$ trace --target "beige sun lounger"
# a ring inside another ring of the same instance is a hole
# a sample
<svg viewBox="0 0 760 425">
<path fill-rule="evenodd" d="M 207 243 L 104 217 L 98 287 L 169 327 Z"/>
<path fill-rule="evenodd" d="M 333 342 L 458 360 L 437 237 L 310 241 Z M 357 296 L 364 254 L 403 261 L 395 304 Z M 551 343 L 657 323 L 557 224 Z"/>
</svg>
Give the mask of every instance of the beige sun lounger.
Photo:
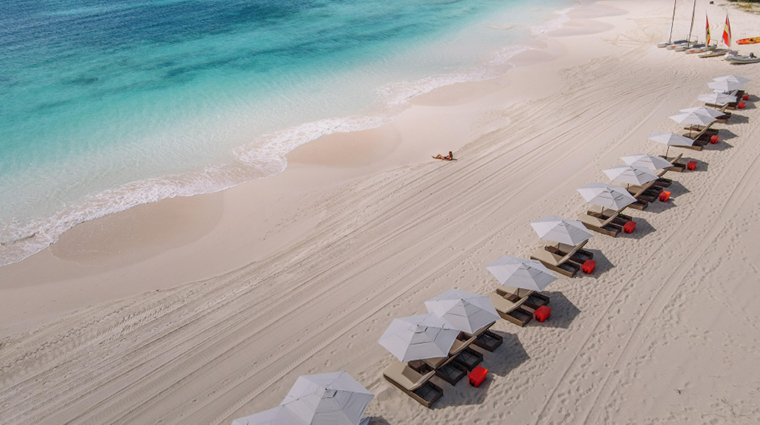
<svg viewBox="0 0 760 425">
<path fill-rule="evenodd" d="M 686 168 L 686 164 L 681 163 L 677 162 L 682 158 L 683 154 L 679 154 L 674 157 L 668 157 L 664 155 L 659 156 L 665 159 L 674 165 L 665 169 L 662 171 L 666 171 L 683 172 Z"/>
<path fill-rule="evenodd" d="M 599 215 L 594 215 L 590 212 L 578 214 L 578 220 L 591 230 L 610 236 L 615 237 L 621 232 L 625 222 L 629 221 L 631 217 L 616 212 L 609 217 L 605 217 L 598 213 Z"/>
<path fill-rule="evenodd" d="M 513 302 L 521 301 L 524 309 L 528 311 L 533 312 L 541 306 L 549 304 L 550 300 L 549 297 L 531 290 L 513 287 L 501 286 L 496 289 L 497 294 Z"/>
<path fill-rule="evenodd" d="M 547 268 L 569 277 L 573 277 L 580 269 L 582 267 L 571 259 L 577 252 L 583 248 L 588 241 L 584 241 L 568 252 L 549 250 L 553 248 L 549 246 L 543 247 L 533 252 L 530 259 L 541 261 Z"/>
<path fill-rule="evenodd" d="M 635 199 L 638 201 L 627 206 L 639 210 L 645 210 L 650 203 L 656 201 L 659 194 L 662 190 L 662 187 L 655 185 L 656 180 L 647 183 L 641 186 L 633 185 L 629 186 L 628 190 Z"/>
<path fill-rule="evenodd" d="M 405 363 L 395 362 L 383 372 L 384 378 L 392 384 L 424 406 L 430 408 L 443 394 L 443 389 L 428 381 L 435 374 L 435 370 L 424 374 L 420 374 Z"/>
<path fill-rule="evenodd" d="M 476 337 L 472 344 L 487 351 L 492 352 L 503 343 L 503 338 L 499 335 L 489 330 L 496 323 L 494 322 L 476 331 L 475 333 L 471 334 L 465 332 L 461 333 L 467 338 Z"/>
<path fill-rule="evenodd" d="M 434 370 L 438 377 L 454 385 L 483 360 L 482 354 L 472 350 L 468 351 L 468 347 L 475 342 L 477 337 L 473 335 L 464 341 L 456 339 L 449 352 L 449 356 L 445 357 L 426 359 L 422 361 L 425 365 Z"/>
<path fill-rule="evenodd" d="M 519 326 L 524 327 L 532 318 L 532 314 L 526 310 L 522 308 L 522 304 L 524 301 L 513 302 L 495 293 L 489 294 L 489 295 L 489 296 L 497 312 L 502 318 Z"/>
</svg>

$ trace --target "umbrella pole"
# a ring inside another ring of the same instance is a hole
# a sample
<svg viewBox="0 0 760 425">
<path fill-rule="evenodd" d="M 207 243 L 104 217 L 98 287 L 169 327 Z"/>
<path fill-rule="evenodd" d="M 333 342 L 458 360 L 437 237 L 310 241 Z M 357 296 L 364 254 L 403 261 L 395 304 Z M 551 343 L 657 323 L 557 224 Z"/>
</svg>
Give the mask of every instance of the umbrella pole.
<svg viewBox="0 0 760 425">
<path fill-rule="evenodd" d="M 666 148 L 666 152 L 665 159 L 669 158 L 668 157 L 669 147 L 669 144 Z"/>
</svg>

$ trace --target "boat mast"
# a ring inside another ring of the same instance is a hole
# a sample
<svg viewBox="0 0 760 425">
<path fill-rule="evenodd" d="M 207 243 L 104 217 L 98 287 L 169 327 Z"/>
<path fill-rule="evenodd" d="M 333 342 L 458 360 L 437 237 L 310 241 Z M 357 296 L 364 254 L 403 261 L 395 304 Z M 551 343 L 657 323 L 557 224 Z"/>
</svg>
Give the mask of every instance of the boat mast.
<svg viewBox="0 0 760 425">
<path fill-rule="evenodd" d="M 673 12 L 671 22 L 670 30 L 669 35 L 668 44 L 671 44 L 672 40 L 672 34 L 676 9 L 677 0 L 675 0 L 674 3 Z"/>
<path fill-rule="evenodd" d="M 695 15 L 696 4 L 696 0 L 694 0 L 692 17 L 691 22 L 691 24 L 689 34 L 687 41 L 687 50 L 690 46 L 691 38 L 693 27 Z"/>
</svg>

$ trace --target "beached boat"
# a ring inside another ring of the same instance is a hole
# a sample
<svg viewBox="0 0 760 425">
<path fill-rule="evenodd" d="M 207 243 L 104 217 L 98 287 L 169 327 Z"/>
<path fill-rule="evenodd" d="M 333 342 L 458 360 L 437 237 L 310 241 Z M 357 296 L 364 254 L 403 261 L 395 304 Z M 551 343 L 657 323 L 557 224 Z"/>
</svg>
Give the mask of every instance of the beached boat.
<svg viewBox="0 0 760 425">
<path fill-rule="evenodd" d="M 736 55 L 726 54 L 725 60 L 733 64 L 743 64 L 760 63 L 760 57 L 756 57 L 753 53 L 747 56 L 743 55 Z"/>
<path fill-rule="evenodd" d="M 701 58 L 709 58 L 722 56 L 724 57 L 728 54 L 734 54 L 734 55 L 738 53 L 738 51 L 726 49 L 715 49 L 699 54 L 700 59 Z"/>
</svg>

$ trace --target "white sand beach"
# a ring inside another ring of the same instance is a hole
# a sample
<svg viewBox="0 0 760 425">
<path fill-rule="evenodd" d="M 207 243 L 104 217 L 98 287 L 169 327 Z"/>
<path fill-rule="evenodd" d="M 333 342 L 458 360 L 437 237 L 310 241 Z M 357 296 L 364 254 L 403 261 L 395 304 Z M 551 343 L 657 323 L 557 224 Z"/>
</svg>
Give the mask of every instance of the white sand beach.
<svg viewBox="0 0 760 425">
<path fill-rule="evenodd" d="M 373 424 L 721 424 L 747 424 L 760 422 L 760 269 L 760 111 L 760 65 L 733 66 L 719 58 L 704 59 L 655 47 L 667 38 L 672 2 L 619 0 L 577 4 L 561 28 L 537 37 L 533 49 L 512 58 L 516 68 L 495 80 L 444 87 L 415 99 L 414 105 L 391 123 L 373 130 L 327 136 L 290 152 L 285 173 L 214 194 L 165 200 L 78 225 L 49 248 L 21 262 L 0 268 L 0 424 L 229 424 L 233 419 L 276 407 L 299 375 L 345 370 L 376 396 L 367 410 Z M 665 146 L 646 140 L 650 132 L 679 129 L 668 117 L 683 108 L 701 105 L 696 96 L 710 92 L 706 83 L 726 73 L 750 77 L 748 106 L 720 128 L 720 142 L 699 151 L 670 149 L 698 162 L 697 170 L 670 174 L 672 199 L 631 213 L 639 225 L 634 233 L 613 238 L 597 234 L 586 245 L 598 262 L 594 274 L 560 279 L 548 288 L 552 318 L 520 328 L 502 319 L 493 328 L 506 342 L 493 353 L 483 354 L 489 378 L 480 388 L 433 379 L 445 392 L 433 409 L 426 409 L 383 380 L 382 372 L 395 359 L 376 342 L 393 318 L 425 313 L 423 301 L 452 288 L 487 294 L 498 284 L 484 267 L 502 255 L 525 257 L 542 244 L 528 223 L 550 214 L 573 219 L 587 207 L 575 189 L 593 181 L 609 182 L 601 170 L 621 163 L 619 157 L 639 153 L 664 154 Z M 718 1 L 698 3 L 695 33 L 703 31 L 704 11 L 721 26 L 729 9 L 735 39 L 759 35 L 760 17 Z M 443 162 L 429 158 L 452 150 L 457 161 Z M 676 22 L 680 31 L 689 26 L 682 12 Z M 741 53 L 760 52 L 751 45 L 738 47 Z"/>
</svg>

